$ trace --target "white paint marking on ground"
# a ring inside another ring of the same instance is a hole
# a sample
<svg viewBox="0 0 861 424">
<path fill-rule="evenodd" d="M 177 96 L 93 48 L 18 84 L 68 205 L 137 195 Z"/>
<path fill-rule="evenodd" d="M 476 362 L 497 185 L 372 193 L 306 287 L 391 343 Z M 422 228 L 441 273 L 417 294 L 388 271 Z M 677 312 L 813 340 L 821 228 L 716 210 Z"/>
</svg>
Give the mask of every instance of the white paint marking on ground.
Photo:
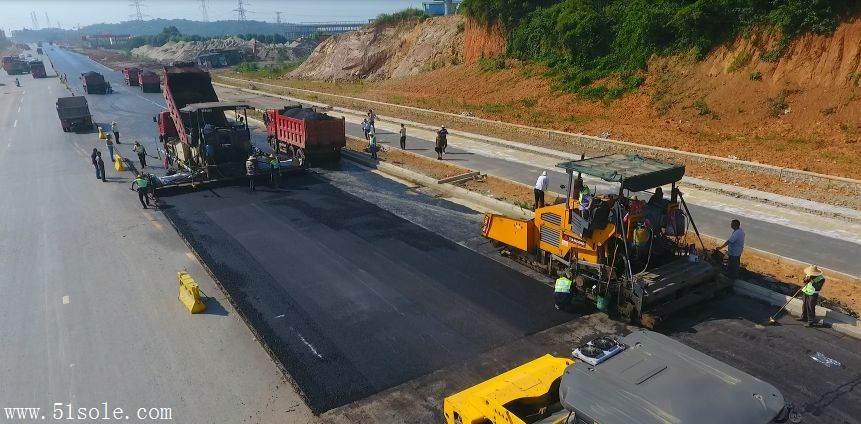
<svg viewBox="0 0 861 424">
<path fill-rule="evenodd" d="M 146 101 L 151 103 L 160 108 L 164 110 L 166 110 L 168 109 L 164 106 L 147 98 L 137 94 L 134 95 Z"/>
<path fill-rule="evenodd" d="M 324 359 L 322 355 L 316 350 L 314 346 L 307 341 L 299 332 L 294 329 L 294 330 L 299 337 L 302 342 L 307 346 L 312 353 L 320 359 Z"/>
<path fill-rule="evenodd" d="M 21 108 L 20 105 L 17 109 L 17 112 L 20 113 L 21 112 Z"/>
<path fill-rule="evenodd" d="M 16 119 L 13 124 L 13 128 L 17 127 L 18 120 Z"/>
<path fill-rule="evenodd" d="M 63 296 L 62 301 L 63 305 L 71 303 L 70 302 L 70 296 L 66 295 L 67 296 Z"/>
<path fill-rule="evenodd" d="M 279 319 L 285 317 L 285 314 L 283 314 L 276 316 L 275 319 Z"/>
</svg>

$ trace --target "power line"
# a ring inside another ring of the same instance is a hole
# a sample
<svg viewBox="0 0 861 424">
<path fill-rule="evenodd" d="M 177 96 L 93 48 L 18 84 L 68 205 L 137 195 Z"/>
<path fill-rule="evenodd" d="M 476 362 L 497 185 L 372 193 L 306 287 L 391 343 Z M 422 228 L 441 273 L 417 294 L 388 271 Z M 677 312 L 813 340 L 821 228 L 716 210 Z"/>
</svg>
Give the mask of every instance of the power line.
<svg viewBox="0 0 861 424">
<path fill-rule="evenodd" d="M 200 9 L 202 14 L 202 18 L 204 22 L 209 22 L 209 19 L 207 9 L 207 0 L 200 0 Z"/>
<path fill-rule="evenodd" d="M 238 21 L 245 21 L 247 20 L 246 13 L 248 12 L 243 1 L 244 0 L 238 0 L 238 5 L 237 9 L 232 10 L 238 13 L 237 14 Z"/>
<path fill-rule="evenodd" d="M 134 13 L 129 16 L 133 18 L 137 21 L 143 21 L 144 14 L 142 13 L 141 8 L 143 1 L 144 0 L 132 0 L 132 2 L 130 6 L 134 7 Z"/>
</svg>

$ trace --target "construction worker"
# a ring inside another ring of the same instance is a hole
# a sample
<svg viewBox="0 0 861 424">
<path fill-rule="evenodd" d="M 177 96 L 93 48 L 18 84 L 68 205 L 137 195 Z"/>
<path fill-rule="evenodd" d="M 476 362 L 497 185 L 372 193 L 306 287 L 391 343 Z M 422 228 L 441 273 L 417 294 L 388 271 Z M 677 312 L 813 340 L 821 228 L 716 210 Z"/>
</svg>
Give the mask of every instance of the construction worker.
<svg viewBox="0 0 861 424">
<path fill-rule="evenodd" d="M 248 157 L 246 164 L 246 172 L 249 179 L 249 187 L 252 192 L 256 191 L 255 184 L 255 179 L 257 172 L 256 165 L 257 167 L 257 161 L 254 155 Z"/>
<path fill-rule="evenodd" d="M 373 110 L 369 110 L 368 115 L 368 120 L 371 130 L 375 131 L 375 122 L 377 117 L 374 111 Z"/>
<path fill-rule="evenodd" d="M 271 175 L 271 179 L 270 177 L 271 183 L 273 188 L 278 189 L 280 186 L 279 178 L 280 176 L 280 161 L 275 154 L 271 154 L 269 160 Z"/>
<path fill-rule="evenodd" d="M 105 167 L 105 165 L 100 153 L 99 153 L 96 158 L 97 164 L 97 171 L 100 175 L 103 182 L 106 182 Z"/>
<path fill-rule="evenodd" d="M 447 145 L 447 136 L 448 132 L 445 126 L 446 125 L 442 125 L 440 130 L 438 131 L 438 135 L 441 139 L 441 147 L 443 155 L 446 151 Z"/>
<path fill-rule="evenodd" d="M 731 222 L 731 227 L 733 231 L 725 243 L 718 247 L 717 250 L 723 249 L 724 247 L 728 247 L 727 252 L 727 276 L 733 279 L 737 278 L 740 267 L 740 257 L 744 249 L 745 235 L 744 231 L 740 227 L 740 221 L 734 218 Z"/>
<path fill-rule="evenodd" d="M 402 123 L 399 131 L 400 137 L 400 147 L 402 150 L 406 150 L 406 129 L 404 124 Z"/>
<path fill-rule="evenodd" d="M 96 174 L 96 178 L 99 179 L 101 178 L 99 169 L 97 159 L 100 155 L 100 153 L 97 148 L 93 148 L 93 150 L 91 154 L 91 162 L 94 167 Z"/>
<path fill-rule="evenodd" d="M 580 216 L 586 219 L 589 219 L 589 210 L 591 206 L 593 196 L 591 191 L 588 186 L 584 185 L 581 189 L 579 193 L 578 200 L 579 205 L 578 209 L 580 212 Z"/>
<path fill-rule="evenodd" d="M 802 314 L 799 320 L 805 322 L 807 327 L 813 327 L 817 325 L 815 314 L 815 309 L 818 303 L 819 294 L 825 282 L 824 276 L 821 270 L 815 265 L 810 265 L 804 269 L 805 277 L 803 281 L 805 284 L 801 290 L 804 295 Z"/>
<path fill-rule="evenodd" d="M 572 274 L 570 270 L 566 270 L 555 282 L 554 293 L 554 305 L 557 310 L 563 310 L 568 308 L 571 304 L 573 298 L 572 289 Z"/>
<path fill-rule="evenodd" d="M 541 175 L 537 179 L 534 189 L 534 204 L 533 209 L 536 210 L 540 207 L 545 207 L 545 192 L 548 186 L 549 179 L 548 179 L 546 171 L 542 171 Z"/>
<path fill-rule="evenodd" d="M 150 203 L 148 195 L 147 197 L 149 181 L 142 173 L 138 173 L 129 190 L 136 190 L 138 194 L 141 203 L 144 209 L 148 209 L 148 206 Z"/>
<path fill-rule="evenodd" d="M 369 145 L 369 151 L 373 159 L 376 160 L 378 159 L 377 154 L 377 152 L 379 148 L 377 142 L 377 138 L 374 130 L 372 128 L 372 130 L 370 134 Z"/>
<path fill-rule="evenodd" d="M 133 151 L 137 153 L 141 165 L 141 169 L 144 169 L 146 166 L 146 150 L 142 144 L 141 145 L 139 141 L 135 141 L 133 148 Z"/>
<path fill-rule="evenodd" d="M 109 160 L 113 161 L 114 155 L 114 144 L 113 142 L 110 134 L 105 134 L 105 141 L 109 154 Z"/>
<path fill-rule="evenodd" d="M 115 120 L 111 125 L 111 131 L 113 134 L 117 144 L 122 144 L 120 143 L 120 139 L 117 122 L 116 124 Z"/>
<path fill-rule="evenodd" d="M 362 123 L 361 127 L 363 131 L 364 138 L 369 141 L 370 125 L 367 118 L 365 118 Z"/>
</svg>

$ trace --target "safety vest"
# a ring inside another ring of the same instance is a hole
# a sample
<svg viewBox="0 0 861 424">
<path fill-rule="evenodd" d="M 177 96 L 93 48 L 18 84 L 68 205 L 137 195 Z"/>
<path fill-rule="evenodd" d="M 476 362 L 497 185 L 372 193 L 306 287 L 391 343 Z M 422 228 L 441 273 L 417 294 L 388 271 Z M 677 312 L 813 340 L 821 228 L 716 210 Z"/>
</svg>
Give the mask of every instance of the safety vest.
<svg viewBox="0 0 861 424">
<path fill-rule="evenodd" d="M 585 196 L 592 194 L 588 188 L 584 188 L 584 189 L 580 191 L 578 201 L 581 205 L 585 202 L 584 201 Z"/>
<path fill-rule="evenodd" d="M 802 292 L 806 295 L 813 295 L 817 293 L 818 293 L 817 287 L 813 283 L 818 283 L 824 279 L 824 277 L 820 276 L 818 276 L 809 282 L 802 288 Z"/>
<path fill-rule="evenodd" d="M 141 189 L 148 187 L 148 182 L 146 179 L 142 178 L 137 178 L 136 177 L 135 182 L 140 190 Z"/>
<path fill-rule="evenodd" d="M 270 164 L 273 169 L 278 169 L 280 166 L 280 161 L 276 158 L 274 158 L 270 160 Z"/>
<path fill-rule="evenodd" d="M 555 292 L 560 293 L 570 293 L 571 289 L 572 281 L 564 276 L 558 278 L 555 283 Z"/>
</svg>

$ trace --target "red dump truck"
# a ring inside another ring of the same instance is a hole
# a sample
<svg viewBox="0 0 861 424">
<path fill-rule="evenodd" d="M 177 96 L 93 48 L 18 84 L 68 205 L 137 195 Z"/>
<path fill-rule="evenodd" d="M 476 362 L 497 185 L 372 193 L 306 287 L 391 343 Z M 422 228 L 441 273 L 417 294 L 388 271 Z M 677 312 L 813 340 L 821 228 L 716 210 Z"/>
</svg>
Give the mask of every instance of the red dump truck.
<svg viewBox="0 0 861 424">
<path fill-rule="evenodd" d="M 93 126 L 92 116 L 89 110 L 86 98 L 82 96 L 58 97 L 56 104 L 56 108 L 63 132 L 91 130 Z"/>
<path fill-rule="evenodd" d="M 46 70 L 43 61 L 39 60 L 36 60 L 29 62 L 29 66 L 31 75 L 35 78 L 46 78 L 47 76 Z"/>
<path fill-rule="evenodd" d="M 153 120 L 158 124 L 159 136 L 172 163 L 182 170 L 205 174 L 209 180 L 236 177 L 244 175 L 245 162 L 252 151 L 250 132 L 247 122 L 247 104 L 220 102 L 212 85 L 210 74 L 200 69 L 192 62 L 184 62 L 165 67 L 163 77 L 163 93 L 168 111 L 159 113 Z"/>
<path fill-rule="evenodd" d="M 159 75 L 154 72 L 150 71 L 143 71 L 139 73 L 138 80 L 138 84 L 141 88 L 142 92 L 147 93 L 156 93 L 161 91 L 160 84 L 160 79 Z"/>
<path fill-rule="evenodd" d="M 128 86 L 139 86 L 139 75 L 141 71 L 139 68 L 133 67 L 125 67 L 123 70 L 124 83 Z"/>
<path fill-rule="evenodd" d="M 264 117 L 268 136 L 267 141 L 277 154 L 285 154 L 293 159 L 296 164 L 302 166 L 315 166 L 324 162 L 336 161 L 340 159 L 341 149 L 346 146 L 345 123 L 344 118 L 337 118 L 318 112 L 313 108 L 307 108 L 299 105 L 276 109 L 270 109 L 265 112 Z"/>
<path fill-rule="evenodd" d="M 101 74 L 92 71 L 81 74 L 81 80 L 85 93 L 90 94 L 106 94 L 110 92 L 109 85 Z"/>
</svg>

